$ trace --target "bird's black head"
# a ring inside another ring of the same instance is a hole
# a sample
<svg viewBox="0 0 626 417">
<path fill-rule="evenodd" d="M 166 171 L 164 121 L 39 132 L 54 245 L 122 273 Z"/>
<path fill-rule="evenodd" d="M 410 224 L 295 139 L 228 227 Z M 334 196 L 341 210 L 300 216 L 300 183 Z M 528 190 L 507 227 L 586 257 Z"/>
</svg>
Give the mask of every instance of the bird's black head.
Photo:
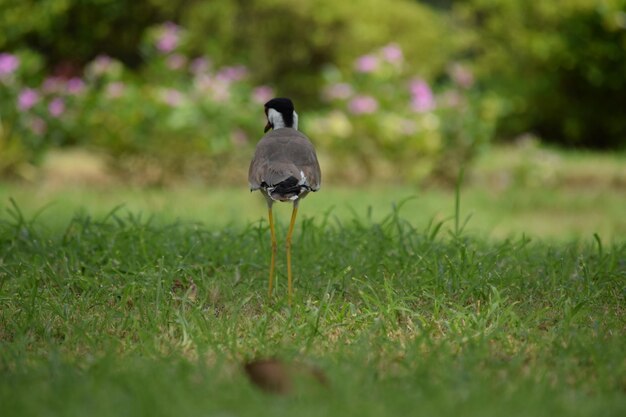
<svg viewBox="0 0 626 417">
<path fill-rule="evenodd" d="M 274 98 L 265 103 L 265 112 L 268 117 L 268 122 L 265 128 L 265 132 L 275 127 L 269 113 L 270 109 L 277 111 L 282 116 L 282 120 L 284 123 L 284 127 L 294 127 L 294 117 L 295 109 L 292 101 L 288 98 Z"/>
</svg>

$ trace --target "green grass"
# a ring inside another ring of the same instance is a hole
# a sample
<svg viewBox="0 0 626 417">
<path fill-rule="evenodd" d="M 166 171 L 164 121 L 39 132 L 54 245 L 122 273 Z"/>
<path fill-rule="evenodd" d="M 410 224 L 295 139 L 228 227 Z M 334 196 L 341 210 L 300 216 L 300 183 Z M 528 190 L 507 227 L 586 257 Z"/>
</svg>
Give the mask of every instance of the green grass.
<svg viewBox="0 0 626 417">
<path fill-rule="evenodd" d="M 542 146 L 534 140 L 523 140 L 516 144 L 494 146 L 479 154 L 467 175 L 462 194 L 461 216 L 472 216 L 466 230 L 475 236 L 490 239 L 503 239 L 525 235 L 546 240 L 564 242 L 581 239 L 591 239 L 596 233 L 607 242 L 626 236 L 626 217 L 623 213 L 626 202 L 626 153 L 597 153 L 558 150 Z M 229 168 L 224 178 L 213 179 L 215 183 L 202 186 L 186 184 L 162 189 L 144 189 L 120 184 L 105 186 L 93 172 L 93 167 L 105 166 L 103 161 L 84 151 L 70 149 L 51 153 L 41 168 L 39 184 L 0 183 L 0 204 L 7 205 L 12 197 L 28 219 L 36 216 L 48 228 L 62 230 L 78 211 L 100 219 L 118 205 L 123 212 L 141 213 L 145 219 L 163 225 L 178 221 L 199 222 L 211 229 L 235 226 L 255 222 L 265 217 L 265 202 L 259 195 L 250 196 L 245 181 L 247 162 L 244 157 L 238 165 Z M 381 184 L 364 187 L 336 186 L 345 179 L 325 177 L 322 192 L 308 198 L 302 206 L 301 215 L 311 217 L 329 214 L 333 218 L 349 222 L 355 215 L 381 222 L 393 205 L 405 200 L 400 214 L 414 226 L 423 230 L 431 221 L 447 220 L 443 230 L 450 229 L 455 197 L 454 190 Z M 290 207 L 278 204 L 278 220 L 288 221 Z M 214 185 L 224 182 L 231 184 L 230 189 Z M 232 184 L 233 178 L 237 178 L 240 183 Z"/>
<path fill-rule="evenodd" d="M 216 188 L 185 186 L 169 189 L 138 189 L 127 187 L 97 188 L 73 187 L 57 188 L 0 184 L 0 202 L 6 206 L 12 197 L 28 218 L 35 216 L 47 227 L 63 230 L 77 211 L 100 219 L 119 205 L 122 212 L 133 212 L 160 224 L 168 224 L 176 221 L 199 222 L 211 229 L 241 225 L 267 218 L 265 202 L 260 195 L 248 193 L 245 183 L 238 188 Z M 501 239 L 526 235 L 549 240 L 566 241 L 574 239 L 591 239 L 595 233 L 609 241 L 626 235 L 626 217 L 623 213 L 626 202 L 626 191 L 600 187 L 580 188 L 554 187 L 513 187 L 502 191 L 487 185 L 472 185 L 463 189 L 461 211 L 462 217 L 471 216 L 466 230 L 481 237 Z M 355 215 L 381 222 L 393 205 L 406 200 L 401 209 L 401 216 L 417 227 L 423 229 L 432 221 L 448 220 L 443 228 L 452 227 L 451 216 L 454 210 L 454 190 L 422 189 L 407 186 L 358 188 L 325 186 L 320 193 L 311 195 L 302 203 L 300 212 L 303 217 L 319 217 L 329 213 L 331 217 L 348 223 Z M 284 223 L 289 220 L 290 209 L 289 205 L 277 205 L 277 219 Z"/>
<path fill-rule="evenodd" d="M 278 287 L 271 301 L 266 295 L 269 235 L 262 204 L 246 193 L 190 189 L 146 192 L 123 191 L 59 192 L 39 197 L 34 190 L 5 187 L 1 191 L 6 210 L 0 218 L 0 416 L 170 416 L 418 415 L 429 416 L 620 416 L 626 413 L 625 313 L 626 242 L 615 230 L 625 230 L 619 196 L 600 194 L 601 211 L 594 200 L 566 194 L 520 193 L 492 199 L 487 191 L 467 190 L 456 214 L 453 194 L 416 192 L 417 198 L 391 209 L 391 201 L 402 201 L 412 190 L 326 190 L 305 200 L 294 241 L 295 301 L 291 309 L 286 304 L 284 249 L 277 255 Z M 330 384 L 325 388 L 305 376 L 298 377 L 296 391 L 287 397 L 265 394 L 250 384 L 241 370 L 244 361 L 260 357 L 276 357 L 288 363 L 313 364 L 325 372 Z M 539 239 L 515 217 L 526 213 L 528 220 L 554 209 L 556 200 L 560 218 L 581 211 L 602 212 L 609 228 L 603 233 L 594 217 L 578 229 L 545 221 L 551 231 Z M 506 217 L 504 232 L 482 231 L 485 224 L 492 225 L 497 212 Z M 280 209 L 279 239 L 284 240 L 287 206 Z M 462 230 L 473 203 L 479 209 Z M 35 213 L 52 199 L 58 202 L 35 217 Z M 127 201 L 126 208 L 113 210 L 118 201 Z M 17 206 L 5 199 L 14 195 Z"/>
</svg>

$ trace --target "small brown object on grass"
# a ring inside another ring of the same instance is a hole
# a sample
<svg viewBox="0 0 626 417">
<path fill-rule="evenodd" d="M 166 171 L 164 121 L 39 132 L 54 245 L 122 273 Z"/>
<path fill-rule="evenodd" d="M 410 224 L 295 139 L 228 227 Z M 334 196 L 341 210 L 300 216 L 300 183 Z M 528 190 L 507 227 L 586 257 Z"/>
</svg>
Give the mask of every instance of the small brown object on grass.
<svg viewBox="0 0 626 417">
<path fill-rule="evenodd" d="M 292 379 L 283 363 L 275 359 L 264 359 L 248 362 L 243 366 L 249 378 L 256 386 L 265 391 L 277 394 L 288 394 L 292 389 Z"/>
<path fill-rule="evenodd" d="M 252 383 L 264 391 L 269 393 L 285 395 L 291 393 L 294 387 L 294 378 L 306 377 L 302 379 L 313 379 L 322 386 L 328 386 L 328 381 L 323 371 L 317 367 L 297 362 L 288 364 L 274 358 L 268 359 L 259 359 L 248 362 L 244 366 L 245 371 Z"/>
</svg>

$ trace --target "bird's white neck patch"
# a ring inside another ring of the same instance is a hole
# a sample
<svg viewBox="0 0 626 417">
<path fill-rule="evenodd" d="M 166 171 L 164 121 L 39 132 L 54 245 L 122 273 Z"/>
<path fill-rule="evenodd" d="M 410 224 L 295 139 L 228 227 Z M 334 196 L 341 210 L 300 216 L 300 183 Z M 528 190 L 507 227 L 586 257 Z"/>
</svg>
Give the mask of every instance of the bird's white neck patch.
<svg viewBox="0 0 626 417">
<path fill-rule="evenodd" d="M 284 119 L 281 113 L 276 110 L 270 107 L 267 114 L 268 120 L 272 124 L 273 129 L 277 129 L 281 128 L 286 127 Z M 292 128 L 298 131 L 298 115 L 294 110 L 293 115 L 293 124 Z"/>
</svg>

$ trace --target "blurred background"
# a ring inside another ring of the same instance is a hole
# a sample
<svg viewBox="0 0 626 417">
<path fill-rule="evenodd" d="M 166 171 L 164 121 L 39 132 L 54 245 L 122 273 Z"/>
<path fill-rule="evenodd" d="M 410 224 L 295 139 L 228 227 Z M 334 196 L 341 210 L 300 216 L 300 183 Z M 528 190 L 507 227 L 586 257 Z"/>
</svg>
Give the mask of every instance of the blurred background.
<svg viewBox="0 0 626 417">
<path fill-rule="evenodd" d="M 327 0 L 0 0 L 0 179 L 19 183 L 58 182 L 97 184 L 130 184 L 155 187 L 184 183 L 245 186 L 247 165 L 264 126 L 263 103 L 273 96 L 291 96 L 301 117 L 301 127 L 312 139 L 319 152 L 327 184 L 363 184 L 367 183 L 450 186 L 464 165 L 470 178 L 499 188 L 515 184 L 568 184 L 592 186 L 598 181 L 622 192 L 626 186 L 623 154 L 626 147 L 626 0 L 553 0 L 545 3 L 520 0 L 362 0 L 346 2 Z M 581 154 L 593 156 L 579 164 Z"/>
</svg>

